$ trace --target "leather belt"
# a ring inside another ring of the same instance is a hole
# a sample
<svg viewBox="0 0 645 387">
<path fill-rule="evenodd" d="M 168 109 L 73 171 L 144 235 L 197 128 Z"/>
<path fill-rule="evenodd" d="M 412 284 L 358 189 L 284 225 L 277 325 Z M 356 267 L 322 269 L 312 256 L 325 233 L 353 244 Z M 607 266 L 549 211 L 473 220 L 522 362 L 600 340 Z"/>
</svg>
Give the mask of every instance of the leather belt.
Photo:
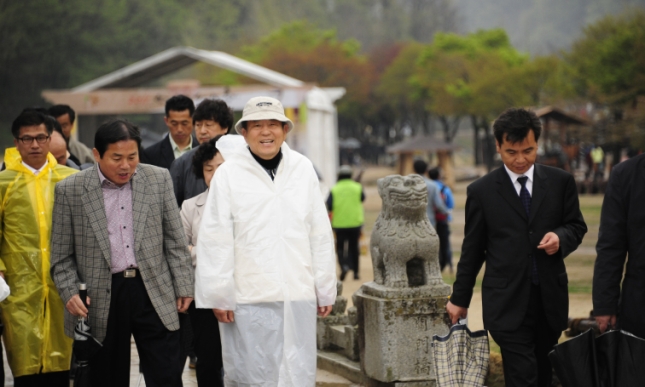
<svg viewBox="0 0 645 387">
<path fill-rule="evenodd" d="M 139 270 L 136 268 L 130 268 L 132 269 L 127 269 L 122 272 L 114 273 L 113 276 L 122 276 L 125 278 L 133 278 L 137 277 L 138 273 Z"/>
</svg>

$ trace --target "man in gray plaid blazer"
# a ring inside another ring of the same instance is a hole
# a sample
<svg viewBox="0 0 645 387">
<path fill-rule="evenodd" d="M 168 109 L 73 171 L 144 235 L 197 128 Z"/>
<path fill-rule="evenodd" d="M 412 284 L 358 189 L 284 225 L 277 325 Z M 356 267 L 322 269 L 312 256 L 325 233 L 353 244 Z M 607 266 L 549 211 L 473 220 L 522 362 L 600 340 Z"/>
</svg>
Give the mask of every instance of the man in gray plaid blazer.
<svg viewBox="0 0 645 387">
<path fill-rule="evenodd" d="M 130 335 L 134 335 L 141 361 L 141 366 L 147 386 L 181 386 L 180 348 L 178 312 L 184 312 L 192 301 L 194 286 L 193 270 L 170 176 L 167 170 L 139 163 L 140 136 L 137 127 L 122 119 L 103 123 L 96 132 L 94 154 L 97 162 L 95 166 L 57 184 L 53 214 L 51 265 L 51 275 L 67 308 L 65 319 L 66 334 L 72 337 L 78 316 L 88 316 L 94 335 L 104 346 L 90 362 L 92 386 L 129 386 L 130 362 Z M 78 295 L 78 283 L 87 283 L 89 305 L 86 309 Z"/>
</svg>

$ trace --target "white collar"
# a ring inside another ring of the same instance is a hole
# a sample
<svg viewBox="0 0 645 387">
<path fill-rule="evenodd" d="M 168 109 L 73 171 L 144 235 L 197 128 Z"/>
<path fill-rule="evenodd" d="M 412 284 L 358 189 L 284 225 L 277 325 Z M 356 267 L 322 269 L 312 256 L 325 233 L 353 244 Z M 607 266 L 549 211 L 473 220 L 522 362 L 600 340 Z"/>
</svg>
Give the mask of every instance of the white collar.
<svg viewBox="0 0 645 387">
<path fill-rule="evenodd" d="M 534 167 L 536 166 L 532 165 L 524 174 L 517 174 L 512 171 L 505 165 L 503 165 L 511 179 L 512 183 L 515 183 L 519 177 L 524 176 L 528 177 L 528 179 L 531 183 L 535 180 L 533 179 L 534 175 Z"/>
<path fill-rule="evenodd" d="M 182 152 L 186 152 L 192 149 L 192 136 L 189 143 L 184 149 L 179 149 L 179 147 L 172 137 L 172 136 L 169 131 L 167 135 L 171 144 L 171 149 L 174 151 Z"/>
<path fill-rule="evenodd" d="M 23 161 L 22 160 L 22 165 L 24 166 L 31 171 L 34 175 L 38 175 L 48 164 L 48 160 L 46 160 L 46 162 L 38 169 L 36 169 L 30 166 Z"/>
</svg>

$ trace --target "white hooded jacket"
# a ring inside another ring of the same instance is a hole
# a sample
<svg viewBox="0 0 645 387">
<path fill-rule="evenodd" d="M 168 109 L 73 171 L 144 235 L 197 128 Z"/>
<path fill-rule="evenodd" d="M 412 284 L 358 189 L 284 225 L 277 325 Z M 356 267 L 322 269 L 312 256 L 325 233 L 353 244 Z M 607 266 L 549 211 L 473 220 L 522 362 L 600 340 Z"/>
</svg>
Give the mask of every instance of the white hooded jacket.
<svg viewBox="0 0 645 387">
<path fill-rule="evenodd" d="M 291 150 L 285 142 L 281 147 L 283 156 L 273 181 L 262 167 L 254 159 L 245 145 L 229 150 L 223 155 L 226 161 L 219 167 L 212 180 L 197 243 L 197 253 L 195 302 L 198 308 L 215 308 L 235 311 L 235 322 L 220 325 L 227 386 L 240 387 L 263 386 L 289 386 L 306 387 L 315 385 L 316 357 L 316 306 L 333 305 L 336 297 L 336 270 L 332 231 L 312 163 L 302 155 Z"/>
</svg>

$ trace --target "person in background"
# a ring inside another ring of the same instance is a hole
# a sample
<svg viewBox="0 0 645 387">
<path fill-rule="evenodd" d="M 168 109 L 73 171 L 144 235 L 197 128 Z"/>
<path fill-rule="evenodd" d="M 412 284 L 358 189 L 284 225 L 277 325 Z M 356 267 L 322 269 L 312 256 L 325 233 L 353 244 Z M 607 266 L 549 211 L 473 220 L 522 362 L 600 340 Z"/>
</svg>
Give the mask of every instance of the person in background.
<svg viewBox="0 0 645 387">
<path fill-rule="evenodd" d="M 69 155 L 64 137 L 57 131 L 53 131 L 51 137 L 50 149 L 50 153 L 55 157 L 59 165 L 64 165 L 77 170 L 80 170 L 80 167 L 73 162 L 73 161 L 69 159 Z"/>
<path fill-rule="evenodd" d="M 413 168 L 416 174 L 420 174 L 426 183 L 428 194 L 428 200 L 426 213 L 430 222 L 435 230 L 437 226 L 435 215 L 437 213 L 447 215 L 449 211 L 439 193 L 439 186 L 434 182 L 426 177 L 426 173 L 428 166 L 426 162 L 422 160 L 415 160 L 413 164 Z"/>
<path fill-rule="evenodd" d="M 336 270 L 332 231 L 316 174 L 311 161 L 289 148 L 285 140 L 294 125 L 285 115 L 281 102 L 271 97 L 254 97 L 245 104 L 242 117 L 235 126 L 246 142 L 224 156 L 226 160 L 218 169 L 211 182 L 197 241 L 196 290 L 196 307 L 213 310 L 220 324 L 226 386 L 285 386 L 314 387 L 316 374 L 316 316 L 327 317 L 336 299 Z"/>
<path fill-rule="evenodd" d="M 439 257 L 441 272 L 447 266 L 449 266 L 451 273 L 453 269 L 452 258 L 452 250 L 450 244 L 450 223 L 452 219 L 452 211 L 454 208 L 454 199 L 451 189 L 441 181 L 441 171 L 439 167 L 428 170 L 428 176 L 437 186 L 439 190 L 439 194 L 448 210 L 448 214 L 444 214 L 439 211 L 435 210 L 436 227 L 436 231 L 438 235 L 440 244 L 440 252 Z"/>
<path fill-rule="evenodd" d="M 189 308 L 190 319 L 193 327 L 195 353 L 197 357 L 196 368 L 197 382 L 199 386 L 223 386 L 221 371 L 223 366 L 221 345 L 218 322 L 211 309 L 196 309 L 193 302 Z M 180 212 L 192 260 L 193 268 L 197 264 L 196 254 L 196 248 L 201 220 L 208 194 L 208 190 L 201 194 L 184 201 Z M 222 136 L 220 135 L 200 145 L 193 156 L 193 173 L 199 178 L 203 178 L 208 188 L 215 172 L 224 161 L 222 153 L 218 151 L 217 142 Z"/>
<path fill-rule="evenodd" d="M 645 155 L 639 155 L 618 164 L 611 171 L 602 206 L 598 239 L 596 246 L 597 255 L 593 278 L 593 312 L 600 331 L 604 332 L 608 329 L 621 329 L 643 338 L 645 334 L 645 294 L 643 290 L 643 274 L 645 270 L 645 240 L 644 236 L 645 216 Z"/>
<path fill-rule="evenodd" d="M 189 151 L 198 145 L 197 139 L 192 135 L 193 129 L 193 115 L 195 107 L 192 99 L 184 95 L 176 95 L 167 100 L 165 104 L 165 112 L 164 121 L 169 130 L 165 137 L 160 141 L 146 148 L 142 153 L 141 162 L 157 166 L 162 168 L 169 169 L 173 161 Z"/>
<path fill-rule="evenodd" d="M 485 262 L 486 266 L 481 287 L 484 326 L 501 349 L 506 387 L 551 387 L 552 366 L 547 356 L 568 324 L 568 280 L 564 259 L 580 245 L 587 228 L 580 210 L 575 180 L 572 175 L 560 169 L 535 163 L 542 124 L 534 111 L 512 108 L 503 112 L 493 124 L 497 148 L 504 165 L 469 185 L 467 191 L 465 233 L 452 294 L 446 308 L 453 324 L 466 317 L 479 271 Z"/>
<path fill-rule="evenodd" d="M 364 220 L 364 212 L 362 204 L 365 198 L 361 184 L 352 180 L 353 171 L 350 165 L 344 165 L 339 168 L 338 180 L 336 184 L 331 190 L 326 202 L 327 208 L 331 215 L 331 224 L 336 236 L 336 248 L 339 264 L 341 268 L 340 281 L 344 280 L 349 270 L 354 271 L 354 279 L 359 279 L 359 259 L 360 255 L 359 244 L 359 240 Z"/>
<path fill-rule="evenodd" d="M 54 189 L 56 184 L 77 171 L 58 164 L 49 149 L 53 127 L 44 114 L 28 109 L 20 114 L 14 121 L 11 128 L 15 147 L 6 149 L 4 158 L 6 169 L 0 173 L 0 195 L 3 199 L 0 205 L 0 274 L 6 281 L 12 293 L 1 303 L 4 341 L 9 365 L 14 376 L 15 387 L 28 386 L 69 386 L 69 373 L 72 350 L 72 340 L 64 335 L 64 304 L 57 292 L 49 272 L 50 262 L 50 234 L 52 230 L 52 207 L 54 203 Z"/>
<path fill-rule="evenodd" d="M 195 134 L 199 143 L 204 143 L 219 135 L 224 135 L 228 133 L 233 124 L 234 119 L 232 111 L 224 101 L 220 100 L 205 99 L 196 107 L 193 117 L 193 121 L 195 125 Z M 173 161 L 170 170 L 173 183 L 174 191 L 178 206 L 181 207 L 184 200 L 189 199 L 202 193 L 207 189 L 205 182 L 202 178 L 197 178 L 192 172 L 192 160 L 196 147 Z"/>
<path fill-rule="evenodd" d="M 169 130 L 166 136 L 160 141 L 143 150 L 141 154 L 141 162 L 170 170 L 172 163 L 183 155 L 188 153 L 198 145 L 197 139 L 192 135 L 193 127 L 193 116 L 195 107 L 192 99 L 184 95 L 176 95 L 167 100 L 165 104 L 165 112 L 164 121 Z M 190 358 L 189 368 L 195 368 L 196 358 L 193 350 L 194 344 L 192 328 L 189 315 L 183 312 L 180 316 L 180 324 L 182 355 L 181 364 L 185 362 L 184 352 Z"/>
<path fill-rule="evenodd" d="M 87 283 L 89 321 L 94 337 L 103 343 L 102 348 L 89 360 L 92 387 L 129 387 L 130 369 L 131 337 L 135 339 L 147 387 L 181 387 L 180 342 L 178 313 L 186 312 L 192 300 L 194 289 L 194 277 L 180 216 L 172 191 L 172 183 L 167 170 L 138 162 L 141 137 L 137 127 L 124 120 L 110 120 L 100 126 L 95 133 L 95 165 L 57 184 L 52 220 L 51 275 L 65 304 L 65 333 L 73 338 L 75 324 L 79 316 L 88 317 L 88 311 L 78 295 L 78 283 Z"/>
<path fill-rule="evenodd" d="M 75 112 L 69 105 L 55 105 L 50 107 L 48 111 L 50 115 L 56 119 L 60 124 L 65 138 L 68 142 L 68 151 L 80 162 L 79 166 L 88 163 L 94 164 L 94 158 L 91 150 L 85 145 L 72 136 L 72 131 L 76 116 Z"/>
</svg>

